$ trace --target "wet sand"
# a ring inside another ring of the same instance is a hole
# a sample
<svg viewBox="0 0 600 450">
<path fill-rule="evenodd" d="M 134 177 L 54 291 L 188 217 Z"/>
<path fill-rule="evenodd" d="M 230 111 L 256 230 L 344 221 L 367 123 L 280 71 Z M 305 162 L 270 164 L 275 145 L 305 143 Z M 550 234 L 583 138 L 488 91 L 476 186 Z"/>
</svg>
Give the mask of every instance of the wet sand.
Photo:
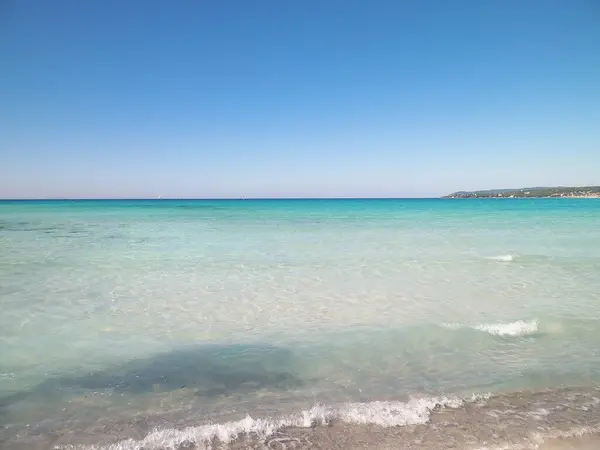
<svg viewBox="0 0 600 450">
<path fill-rule="evenodd" d="M 447 449 L 466 450 L 600 450 L 600 434 L 595 433 L 577 436 L 582 431 L 578 429 L 564 430 L 565 437 L 545 437 L 541 434 L 531 433 L 526 436 L 518 436 L 505 429 L 501 422 L 487 429 L 474 429 L 464 424 L 441 423 L 406 427 L 396 427 L 388 428 L 372 425 L 351 425 L 333 422 L 326 427 L 315 427 L 311 429 L 288 429 L 277 432 L 265 439 L 242 437 L 232 443 L 224 444 L 217 441 L 201 445 L 183 445 L 174 448 L 185 450 L 227 450 L 284 450 L 288 449 L 307 450 L 443 450 Z M 108 448 L 112 450 L 131 448 L 126 445 L 122 447 L 118 444 L 106 447 L 101 445 L 65 446 L 46 441 L 35 443 L 24 443 L 0 444 L 1 450 L 29 450 L 82 449 L 86 450 Z M 173 450 L 171 446 L 159 447 L 165 450 Z M 485 434 L 490 440 L 481 440 Z M 144 446 L 135 448 L 143 450 Z M 548 433 L 556 435 L 556 431 Z"/>
<path fill-rule="evenodd" d="M 556 439 L 551 440 L 540 445 L 540 450 L 596 450 L 600 449 L 600 435 L 596 434 L 590 436 Z"/>
<path fill-rule="evenodd" d="M 264 441 L 248 442 L 239 442 L 229 446 L 214 445 L 215 449 L 235 448 L 240 450 L 293 449 L 302 450 L 306 449 L 331 450 L 396 450 L 401 449 L 422 450 L 443 449 L 464 450 L 527 450 L 531 449 L 546 450 L 600 450 L 600 435 L 596 434 L 587 436 L 552 439 L 540 443 L 528 442 L 485 446 L 467 444 L 463 445 L 450 442 L 441 442 L 433 443 L 413 441 L 409 442 L 401 442 L 393 430 L 375 429 L 366 428 L 357 432 L 341 431 L 326 435 L 316 432 L 311 436 L 296 437 L 294 432 L 278 434 Z M 53 450 L 61 447 L 55 447 L 46 443 L 29 444 L 14 444 L 0 445 L 1 450 Z M 194 450 L 200 447 L 186 447 L 186 450 Z"/>
<path fill-rule="evenodd" d="M 442 434 L 437 434 L 439 428 L 426 426 L 384 428 L 376 426 L 351 426 L 334 424 L 327 429 L 314 429 L 309 432 L 305 430 L 285 430 L 261 441 L 247 441 L 242 439 L 228 447 L 236 450 L 283 449 L 355 450 L 440 450 L 444 449 L 479 450 L 600 450 L 600 435 L 596 433 L 591 435 L 554 438 L 544 438 L 541 432 L 539 436 L 534 433 L 527 436 L 515 436 L 509 431 L 502 431 L 503 425 L 499 423 L 496 428 L 478 429 L 475 433 L 467 426 L 459 424 L 447 424 Z M 577 430 L 566 430 L 564 434 L 579 433 Z M 487 435 L 490 440 L 481 440 L 482 435 Z M 502 439 L 498 439 L 499 435 L 504 435 Z M 214 448 L 220 448 L 217 444 Z"/>
</svg>

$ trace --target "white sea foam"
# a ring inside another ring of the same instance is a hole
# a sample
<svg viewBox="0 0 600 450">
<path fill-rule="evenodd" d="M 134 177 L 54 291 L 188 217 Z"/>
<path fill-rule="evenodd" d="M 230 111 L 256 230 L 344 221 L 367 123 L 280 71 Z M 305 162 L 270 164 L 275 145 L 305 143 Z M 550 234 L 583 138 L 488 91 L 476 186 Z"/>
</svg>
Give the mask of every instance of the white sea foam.
<svg viewBox="0 0 600 450">
<path fill-rule="evenodd" d="M 478 325 L 472 328 L 477 330 L 486 332 L 493 335 L 502 336 L 523 336 L 533 334 L 538 332 L 538 320 L 533 320 L 527 321 L 519 320 L 517 321 L 508 323 L 486 324 Z"/>
<path fill-rule="evenodd" d="M 466 400 L 456 397 L 422 398 L 414 398 L 406 402 L 388 402 L 350 403 L 337 408 L 318 405 L 299 414 L 278 418 L 255 419 L 249 416 L 239 421 L 216 424 L 210 424 L 182 429 L 161 429 L 151 432 L 142 440 L 127 439 L 117 443 L 105 445 L 77 446 L 59 446 L 54 448 L 66 450 L 135 450 L 170 449 L 175 450 L 183 446 L 194 446 L 199 449 L 211 449 L 215 441 L 224 444 L 231 442 L 240 436 L 249 435 L 258 439 L 265 439 L 281 429 L 289 427 L 308 428 L 317 425 L 326 425 L 333 419 L 353 424 L 372 424 L 387 427 L 414 425 L 427 423 L 434 408 L 458 408 L 464 404 L 486 400 L 490 397 L 489 393 L 484 395 L 474 395 Z"/>
<path fill-rule="evenodd" d="M 489 333 L 489 334 L 497 336 L 525 336 L 537 333 L 539 330 L 539 325 L 538 321 L 534 319 L 534 320 L 525 321 L 521 320 L 505 323 L 498 323 L 470 325 L 465 325 L 457 323 L 447 323 L 442 326 L 451 329 L 470 328 L 476 330 Z"/>
<path fill-rule="evenodd" d="M 510 262 L 516 259 L 516 255 L 506 254 L 502 255 L 499 255 L 487 257 L 487 259 L 503 262 Z"/>
</svg>

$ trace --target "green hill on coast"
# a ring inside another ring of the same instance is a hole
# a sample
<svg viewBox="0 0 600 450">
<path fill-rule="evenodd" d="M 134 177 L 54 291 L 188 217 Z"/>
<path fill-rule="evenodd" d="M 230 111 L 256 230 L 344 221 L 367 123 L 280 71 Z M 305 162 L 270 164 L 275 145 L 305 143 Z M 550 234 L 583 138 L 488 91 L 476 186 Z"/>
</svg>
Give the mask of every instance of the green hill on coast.
<svg viewBox="0 0 600 450">
<path fill-rule="evenodd" d="M 460 191 L 441 197 L 444 198 L 600 198 L 600 186 L 586 186 L 582 187 L 539 187 L 515 189 L 501 189 L 473 191 Z"/>
</svg>

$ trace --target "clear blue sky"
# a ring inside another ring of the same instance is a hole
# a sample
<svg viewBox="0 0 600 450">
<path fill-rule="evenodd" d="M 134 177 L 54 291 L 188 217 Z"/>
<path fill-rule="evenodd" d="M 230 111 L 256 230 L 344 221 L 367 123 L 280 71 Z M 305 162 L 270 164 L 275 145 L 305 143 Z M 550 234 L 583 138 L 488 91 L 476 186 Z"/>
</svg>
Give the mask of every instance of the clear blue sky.
<svg viewBox="0 0 600 450">
<path fill-rule="evenodd" d="M 462 189 L 556 185 L 600 184 L 600 1 L 588 0 L 357 1 L 353 0 L 52 0 L 0 0 L 0 197 L 157 197 L 433 196 Z"/>
</svg>

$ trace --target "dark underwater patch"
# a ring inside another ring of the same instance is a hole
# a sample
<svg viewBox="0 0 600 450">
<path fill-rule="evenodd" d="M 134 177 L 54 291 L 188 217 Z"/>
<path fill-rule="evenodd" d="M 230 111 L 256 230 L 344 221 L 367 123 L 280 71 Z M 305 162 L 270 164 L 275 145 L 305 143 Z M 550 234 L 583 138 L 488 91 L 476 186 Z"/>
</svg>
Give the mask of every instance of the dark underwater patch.
<svg viewBox="0 0 600 450">
<path fill-rule="evenodd" d="M 118 393 L 141 394 L 149 392 L 167 392 L 185 388 L 195 389 L 195 395 L 209 398 L 234 395 L 247 394 L 261 389 L 284 390 L 300 386 L 304 383 L 294 372 L 295 359 L 291 351 L 273 346 L 249 345 L 208 345 L 199 347 L 158 354 L 148 358 L 136 359 L 99 371 L 82 375 L 52 377 L 25 392 L 19 392 L 0 399 L 0 407 L 5 408 L 26 398 L 39 397 L 40 401 L 59 395 L 65 390 L 113 391 Z"/>
</svg>

